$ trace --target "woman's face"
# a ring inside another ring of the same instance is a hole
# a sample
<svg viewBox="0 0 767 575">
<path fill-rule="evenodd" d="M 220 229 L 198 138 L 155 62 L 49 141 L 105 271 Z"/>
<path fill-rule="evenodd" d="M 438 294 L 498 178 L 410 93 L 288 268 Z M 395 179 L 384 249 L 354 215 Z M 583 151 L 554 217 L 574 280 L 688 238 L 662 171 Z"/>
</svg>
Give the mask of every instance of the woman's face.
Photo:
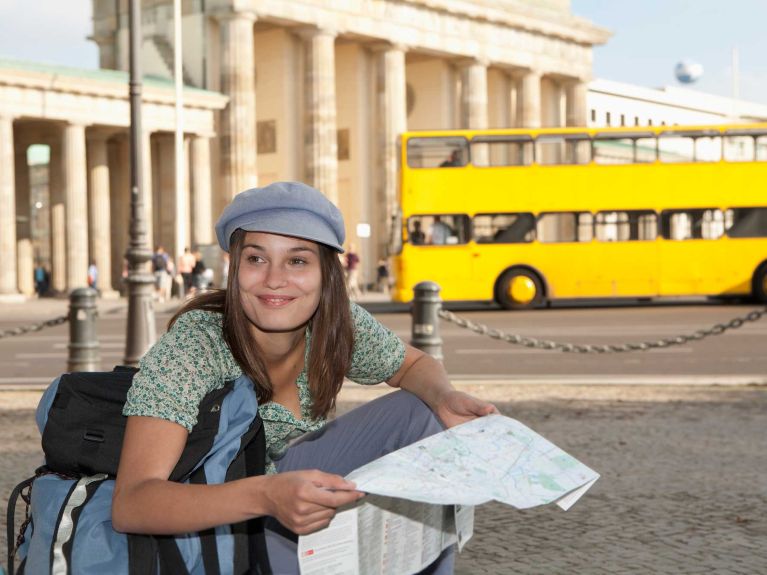
<svg viewBox="0 0 767 575">
<path fill-rule="evenodd" d="M 302 329 L 315 313 L 319 303 L 322 279 L 319 248 L 316 243 L 292 237 L 260 232 L 247 232 L 244 238 L 237 279 L 239 284 L 240 298 L 246 316 L 260 332 L 288 332 Z"/>
</svg>

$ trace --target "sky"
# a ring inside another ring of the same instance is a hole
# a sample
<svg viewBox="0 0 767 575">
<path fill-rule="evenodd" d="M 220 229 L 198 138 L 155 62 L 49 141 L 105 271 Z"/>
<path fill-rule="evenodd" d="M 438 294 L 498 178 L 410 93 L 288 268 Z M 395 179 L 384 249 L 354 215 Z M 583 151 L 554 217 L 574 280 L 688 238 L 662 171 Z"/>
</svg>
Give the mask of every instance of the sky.
<svg viewBox="0 0 767 575">
<path fill-rule="evenodd" d="M 703 65 L 703 77 L 690 87 L 706 92 L 727 96 L 733 93 L 732 70 L 732 48 L 737 47 L 739 55 L 739 91 L 742 99 L 767 105 L 767 0 L 571 0 L 573 13 L 612 31 L 613 35 L 605 46 L 596 47 L 594 51 L 594 77 L 620 81 L 648 87 L 659 87 L 678 84 L 674 77 L 673 68 L 681 59 L 690 59 Z M 91 32 L 91 0 L 0 0 L 0 57 L 47 62 L 85 68 L 98 68 L 98 51 L 94 43 L 86 39 Z"/>
<path fill-rule="evenodd" d="M 625 82 L 648 87 L 679 85 L 674 76 L 674 67 L 680 60 L 689 59 L 702 64 L 704 71 L 703 76 L 691 88 L 728 97 L 733 94 L 732 49 L 738 48 L 739 92 L 742 99 L 767 105 L 767 0 L 571 0 L 571 11 L 614 33 L 607 44 L 594 49 L 593 77 Z"/>
</svg>

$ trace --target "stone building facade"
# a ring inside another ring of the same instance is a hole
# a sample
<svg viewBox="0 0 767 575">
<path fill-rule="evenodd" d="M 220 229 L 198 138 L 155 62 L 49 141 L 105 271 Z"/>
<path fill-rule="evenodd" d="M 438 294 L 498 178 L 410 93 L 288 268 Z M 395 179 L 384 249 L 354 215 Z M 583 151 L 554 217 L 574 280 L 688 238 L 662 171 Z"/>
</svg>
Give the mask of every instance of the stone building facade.
<svg viewBox="0 0 767 575">
<path fill-rule="evenodd" d="M 185 244 L 211 244 L 212 221 L 238 191 L 279 180 L 300 180 L 314 185 L 340 206 L 347 223 L 349 243 L 356 243 L 369 281 L 378 258 L 384 256 L 397 192 L 397 135 L 407 129 L 430 129 L 586 125 L 586 93 L 592 70 L 592 46 L 605 42 L 610 33 L 572 15 L 568 0 L 183 0 L 182 11 L 185 126 L 189 183 L 186 196 L 176 198 L 174 182 L 172 76 L 173 64 L 172 0 L 142 0 L 142 64 L 144 73 L 166 78 L 145 88 L 144 119 L 146 166 L 143 177 L 152 240 L 177 255 Z M 45 143 L 52 147 L 49 173 L 52 285 L 62 293 L 85 284 L 88 261 L 94 259 L 109 283 L 101 288 L 108 294 L 119 284 L 127 238 L 128 208 L 127 84 L 129 27 L 127 0 L 93 0 L 93 41 L 98 44 L 102 71 L 79 73 L 9 64 L 0 65 L 0 163 L 16 167 L 0 174 L 0 296 L 30 294 L 33 260 L 29 229 L 29 185 L 24 153 L 30 144 Z"/>
</svg>

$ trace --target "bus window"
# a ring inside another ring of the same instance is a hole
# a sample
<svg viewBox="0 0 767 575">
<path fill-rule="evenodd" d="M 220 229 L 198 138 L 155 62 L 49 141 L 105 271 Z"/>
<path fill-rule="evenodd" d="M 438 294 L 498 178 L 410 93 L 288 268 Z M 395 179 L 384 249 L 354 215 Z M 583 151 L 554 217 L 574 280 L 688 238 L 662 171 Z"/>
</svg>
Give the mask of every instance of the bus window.
<svg viewBox="0 0 767 575">
<path fill-rule="evenodd" d="M 719 162 L 722 158 L 722 138 L 719 136 L 704 136 L 695 138 L 694 160 L 698 162 Z"/>
<path fill-rule="evenodd" d="M 767 161 L 767 136 L 761 136 L 756 139 L 756 161 Z"/>
<path fill-rule="evenodd" d="M 595 236 L 598 241 L 608 242 L 615 241 L 643 241 L 654 240 L 657 236 L 657 213 L 647 210 L 635 210 L 633 211 L 605 211 L 597 213 L 595 217 Z"/>
<path fill-rule="evenodd" d="M 471 142 L 471 149 L 472 165 L 480 167 L 517 166 L 531 165 L 533 158 L 533 142 L 530 136 L 487 136 L 473 138 Z"/>
<path fill-rule="evenodd" d="M 617 134 L 605 133 L 596 135 L 593 144 L 593 161 L 598 164 L 625 164 L 655 162 L 657 153 L 657 140 L 652 133 L 621 133 Z"/>
<path fill-rule="evenodd" d="M 440 214 L 438 215 L 420 215 L 408 217 L 408 241 L 414 245 L 452 245 L 465 244 L 469 242 L 470 222 L 469 217 L 464 214 Z"/>
<path fill-rule="evenodd" d="M 436 137 L 432 138 L 412 138 L 407 141 L 407 163 L 410 168 L 462 167 L 468 163 L 469 152 L 467 139 L 461 137 Z"/>
<path fill-rule="evenodd" d="M 539 216 L 537 224 L 537 237 L 540 242 L 549 243 L 574 242 L 590 242 L 593 237 L 593 217 L 591 213 L 585 212 L 559 212 L 557 213 L 544 213 Z"/>
<path fill-rule="evenodd" d="M 694 161 L 695 147 L 695 142 L 693 138 L 684 136 L 670 135 L 664 135 L 658 138 L 658 156 L 660 161 L 666 163 L 684 163 Z"/>
<path fill-rule="evenodd" d="M 733 208 L 727 211 L 727 236 L 735 238 L 767 237 L 767 208 Z"/>
<path fill-rule="evenodd" d="M 725 223 L 724 214 L 721 210 L 712 208 L 707 209 L 668 210 L 661 213 L 661 220 L 662 234 L 665 239 L 677 240 L 700 239 L 717 239 L 724 234 Z"/>
<path fill-rule="evenodd" d="M 525 243 L 532 242 L 535 238 L 536 219 L 532 213 L 497 213 L 493 214 L 477 214 L 473 220 L 473 237 L 476 242 L 485 244 L 492 243 Z"/>
<path fill-rule="evenodd" d="M 568 134 L 566 135 L 545 135 L 539 136 L 536 140 L 535 160 L 537 164 L 548 165 L 571 164 L 588 164 L 591 160 L 591 142 L 587 135 L 583 134 Z"/>
<path fill-rule="evenodd" d="M 726 161 L 735 162 L 750 162 L 755 160 L 755 137 L 748 135 L 727 135 L 724 139 L 724 157 Z"/>
</svg>

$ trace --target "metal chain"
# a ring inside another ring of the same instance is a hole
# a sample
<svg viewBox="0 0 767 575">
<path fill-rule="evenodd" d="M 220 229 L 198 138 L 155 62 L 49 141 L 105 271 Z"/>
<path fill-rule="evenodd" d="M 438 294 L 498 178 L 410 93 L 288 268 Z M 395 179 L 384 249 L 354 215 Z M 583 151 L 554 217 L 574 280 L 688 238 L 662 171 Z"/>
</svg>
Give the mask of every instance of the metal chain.
<svg viewBox="0 0 767 575">
<path fill-rule="evenodd" d="M 67 322 L 69 319 L 69 315 L 64 315 L 55 318 L 43 321 L 38 323 L 25 326 L 16 327 L 16 328 L 0 331 L 0 339 L 13 336 L 23 335 L 27 333 L 40 331 L 44 328 L 60 325 Z"/>
<path fill-rule="evenodd" d="M 611 344 L 596 345 L 564 343 L 511 334 L 472 321 L 458 316 L 451 312 L 443 309 L 438 312 L 439 317 L 481 335 L 485 335 L 512 344 L 516 344 L 535 349 L 550 350 L 579 353 L 617 353 L 639 351 L 661 348 L 684 344 L 711 336 L 723 334 L 725 331 L 742 327 L 746 322 L 755 322 L 767 314 L 767 308 L 760 310 L 755 310 L 742 317 L 737 317 L 726 323 L 718 323 L 707 329 L 698 330 L 691 334 L 680 335 L 675 337 L 637 343 Z"/>
</svg>

